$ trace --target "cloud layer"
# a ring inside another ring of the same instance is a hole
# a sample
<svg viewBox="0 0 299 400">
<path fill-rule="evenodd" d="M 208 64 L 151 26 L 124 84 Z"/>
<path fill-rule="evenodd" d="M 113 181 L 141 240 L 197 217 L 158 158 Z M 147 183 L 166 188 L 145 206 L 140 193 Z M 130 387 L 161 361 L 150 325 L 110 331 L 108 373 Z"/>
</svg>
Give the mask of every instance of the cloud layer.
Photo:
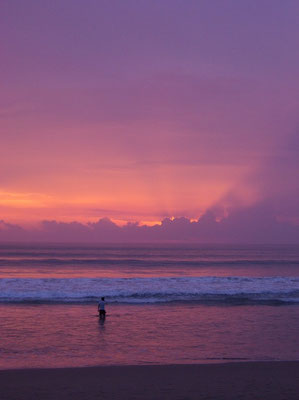
<svg viewBox="0 0 299 400">
<path fill-rule="evenodd" d="M 206 243 L 257 243 L 261 244 L 274 243 L 299 243 L 299 225 L 295 225 L 282 221 L 278 221 L 268 204 L 262 204 L 255 207 L 238 209 L 234 211 L 228 216 L 218 221 L 214 211 L 209 211 L 196 221 L 191 221 L 185 217 L 171 219 L 166 217 L 160 225 L 149 226 L 129 223 L 120 227 L 107 218 L 100 219 L 98 222 L 86 224 L 75 222 L 69 223 L 53 221 L 45 221 L 36 229 L 25 229 L 17 225 L 0 222 L 0 242 L 46 242 L 63 243 L 70 242 L 93 243 L 109 243 L 168 242 L 172 241 Z"/>
</svg>

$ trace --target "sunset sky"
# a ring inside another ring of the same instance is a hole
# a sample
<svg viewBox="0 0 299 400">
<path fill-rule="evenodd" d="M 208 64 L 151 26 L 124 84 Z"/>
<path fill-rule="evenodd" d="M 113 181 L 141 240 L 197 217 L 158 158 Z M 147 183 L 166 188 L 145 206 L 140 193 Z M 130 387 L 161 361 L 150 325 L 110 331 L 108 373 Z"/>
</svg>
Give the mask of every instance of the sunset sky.
<svg viewBox="0 0 299 400">
<path fill-rule="evenodd" d="M 50 0 L 3 0 L 0 6 L 1 59 L 0 126 L 0 216 L 2 226 L 35 227 L 42 221 L 93 223 L 107 217 L 121 227 L 128 222 L 153 225 L 165 219 L 184 217 L 194 222 L 211 210 L 219 221 L 234 212 L 263 207 L 270 209 L 275 220 L 293 225 L 299 224 L 299 78 L 299 3 L 295 0 L 185 0 L 125 0 Z"/>
</svg>

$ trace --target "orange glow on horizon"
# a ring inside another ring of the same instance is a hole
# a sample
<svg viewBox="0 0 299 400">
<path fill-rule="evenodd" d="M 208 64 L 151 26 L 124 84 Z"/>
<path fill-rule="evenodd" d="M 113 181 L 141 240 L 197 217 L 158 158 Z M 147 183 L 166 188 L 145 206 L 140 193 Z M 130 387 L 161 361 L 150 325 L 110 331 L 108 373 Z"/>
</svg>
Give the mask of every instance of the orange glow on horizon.
<svg viewBox="0 0 299 400">
<path fill-rule="evenodd" d="M 158 224 L 165 218 L 185 217 L 195 221 L 208 209 L 219 202 L 236 184 L 242 176 L 248 172 L 248 167 L 243 168 L 230 166 L 182 165 L 164 165 L 154 166 L 145 164 L 141 167 L 117 170 L 99 170 L 92 174 L 82 169 L 73 172 L 55 169 L 52 176 L 48 179 L 35 173 L 14 184 L 14 187 L 0 188 L 0 211 L 1 219 L 7 222 L 23 224 L 34 224 L 44 220 L 54 220 L 64 222 L 70 222 L 77 221 L 82 223 L 95 222 L 102 218 L 109 218 L 121 227 L 128 222 L 151 226 Z M 241 187 L 239 192 L 245 203 L 253 203 L 256 196 L 251 189 Z"/>
</svg>

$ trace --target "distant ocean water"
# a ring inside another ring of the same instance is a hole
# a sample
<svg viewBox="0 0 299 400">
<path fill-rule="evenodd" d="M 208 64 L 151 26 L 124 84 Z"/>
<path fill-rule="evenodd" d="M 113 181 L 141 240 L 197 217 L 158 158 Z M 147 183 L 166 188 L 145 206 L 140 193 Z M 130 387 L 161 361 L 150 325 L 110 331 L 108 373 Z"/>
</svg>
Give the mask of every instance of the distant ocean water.
<svg viewBox="0 0 299 400">
<path fill-rule="evenodd" d="M 1 322 L 0 368 L 43 366 L 70 366 L 106 364 L 118 364 L 204 362 L 208 360 L 243 359 L 299 359 L 299 343 L 298 339 L 299 321 L 299 246 L 248 246 L 144 245 L 102 246 L 50 245 L 0 245 L 0 300 Z M 99 325 L 96 315 L 96 303 L 100 296 L 106 296 L 108 315 L 104 325 Z M 176 334 L 180 339 L 178 344 Z"/>
<path fill-rule="evenodd" d="M 297 247 L 248 247 L 225 246 L 219 247 L 165 246 L 143 246 L 101 247 L 55 246 L 38 246 L 0 247 L 0 302 L 49 302 L 78 303 L 95 302 L 101 295 L 109 296 L 109 303 L 144 303 L 182 301 L 246 303 L 299 303 L 299 252 Z"/>
</svg>

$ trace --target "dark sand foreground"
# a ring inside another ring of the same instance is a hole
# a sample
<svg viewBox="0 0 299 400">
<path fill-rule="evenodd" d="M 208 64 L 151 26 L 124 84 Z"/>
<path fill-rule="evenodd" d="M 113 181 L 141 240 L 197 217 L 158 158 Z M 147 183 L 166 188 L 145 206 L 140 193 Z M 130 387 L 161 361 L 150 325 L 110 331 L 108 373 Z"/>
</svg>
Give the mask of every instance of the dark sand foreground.
<svg viewBox="0 0 299 400">
<path fill-rule="evenodd" d="M 299 362 L 254 362 L 250 363 L 237 363 L 206 365 L 135 366 L 99 367 L 84 368 L 13 370 L 0 371 L 0 400 L 25 400 L 70 399 L 75 400 L 100 399 L 170 399 L 185 400 L 189 399 L 230 400 L 243 400 L 247 399 L 268 400 L 299 400 Z"/>
</svg>

